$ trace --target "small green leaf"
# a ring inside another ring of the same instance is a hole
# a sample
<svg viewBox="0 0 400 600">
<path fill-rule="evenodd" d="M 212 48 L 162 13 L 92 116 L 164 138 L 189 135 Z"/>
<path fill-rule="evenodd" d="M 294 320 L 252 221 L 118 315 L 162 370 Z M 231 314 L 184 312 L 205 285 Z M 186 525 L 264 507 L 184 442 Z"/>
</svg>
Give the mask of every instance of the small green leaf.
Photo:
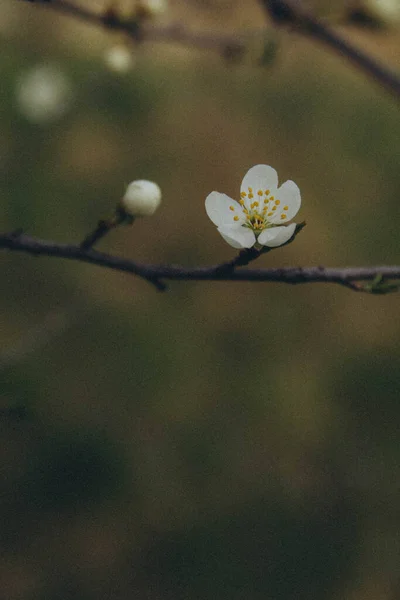
<svg viewBox="0 0 400 600">
<path fill-rule="evenodd" d="M 382 274 L 377 274 L 373 280 L 369 283 L 364 284 L 363 289 L 368 292 L 372 294 L 381 294 L 381 295 L 389 293 L 396 292 L 400 290 L 400 281 L 393 282 L 385 281 Z"/>
</svg>

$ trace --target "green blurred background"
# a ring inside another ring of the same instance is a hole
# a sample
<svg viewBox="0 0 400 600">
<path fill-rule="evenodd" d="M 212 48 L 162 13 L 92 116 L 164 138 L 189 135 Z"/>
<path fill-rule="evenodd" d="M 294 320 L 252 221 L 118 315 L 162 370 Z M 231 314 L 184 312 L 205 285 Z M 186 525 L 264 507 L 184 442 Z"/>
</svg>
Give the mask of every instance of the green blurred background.
<svg viewBox="0 0 400 600">
<path fill-rule="evenodd" d="M 92 266 L 2 251 L 0 255 L 1 282 L 0 415 L 1 438 L 0 473 L 0 597 L 9 600 L 143 600 L 393 600 L 399 597 L 400 416 L 399 393 L 400 345 L 399 295 L 368 296 L 330 285 L 305 285 L 175 282 L 163 295 L 139 279 Z M 227 66 L 215 53 L 162 44 L 145 44 L 136 51 L 135 69 L 123 76 L 107 69 L 103 53 L 123 39 L 29 3 L 5 0 L 0 8 L 0 156 L 1 230 L 8 231 L 21 227 L 30 235 L 64 242 L 79 242 L 100 218 L 110 213 L 132 179 L 157 180 L 163 191 L 163 204 L 155 217 L 111 233 L 98 248 L 143 262 L 203 265 L 231 259 L 235 251 L 223 242 L 204 212 L 204 199 L 212 189 L 237 196 L 242 176 L 254 163 L 272 164 L 282 180 L 293 179 L 301 188 L 303 204 L 298 218 L 308 224 L 295 243 L 261 258 L 258 266 L 399 264 L 400 127 L 397 101 L 347 64 L 291 32 L 265 31 L 278 53 L 263 68 L 256 65 L 263 35 L 240 64 Z M 72 88 L 71 106 L 59 119 L 38 123 L 26 118 L 17 102 L 16 90 L 23 74 L 44 63 L 64 73 Z M 263 24 L 263 15 L 256 3 L 175 1 L 168 19 L 209 31 L 249 31 Z M 399 34 L 394 30 L 363 30 L 347 27 L 342 32 L 394 69 L 399 68 Z M 102 1 L 86 3 L 87 7 L 104 7 Z"/>
</svg>

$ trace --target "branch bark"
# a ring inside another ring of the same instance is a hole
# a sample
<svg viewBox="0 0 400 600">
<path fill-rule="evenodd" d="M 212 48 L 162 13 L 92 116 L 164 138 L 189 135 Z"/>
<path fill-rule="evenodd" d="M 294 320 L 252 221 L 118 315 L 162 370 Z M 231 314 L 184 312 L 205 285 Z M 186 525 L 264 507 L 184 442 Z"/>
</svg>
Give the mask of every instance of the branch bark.
<svg viewBox="0 0 400 600">
<path fill-rule="evenodd" d="M 326 268 L 321 266 L 253 269 L 244 268 L 234 269 L 221 269 L 221 265 L 189 268 L 177 265 L 152 265 L 139 263 L 128 259 L 97 251 L 92 248 L 84 249 L 81 245 L 65 244 L 42 240 L 25 235 L 20 232 L 0 234 L 0 248 L 12 251 L 24 252 L 33 255 L 40 255 L 78 261 L 136 275 L 148 281 L 161 291 L 166 289 L 165 280 L 220 281 L 275 282 L 291 284 L 314 283 L 335 283 L 357 291 L 381 294 L 397 290 L 399 284 L 395 281 L 400 279 L 400 266 L 353 267 L 341 268 Z M 370 282 L 363 284 L 357 282 Z"/>
</svg>

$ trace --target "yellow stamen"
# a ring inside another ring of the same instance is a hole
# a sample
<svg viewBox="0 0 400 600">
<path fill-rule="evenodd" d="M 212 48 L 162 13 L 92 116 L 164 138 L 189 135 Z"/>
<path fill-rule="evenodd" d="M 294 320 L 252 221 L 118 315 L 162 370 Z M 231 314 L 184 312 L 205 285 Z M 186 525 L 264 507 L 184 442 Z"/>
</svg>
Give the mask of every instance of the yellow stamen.
<svg viewBox="0 0 400 600">
<path fill-rule="evenodd" d="M 283 220 L 287 218 L 287 215 L 283 214 L 281 214 L 281 219 Z"/>
<path fill-rule="evenodd" d="M 270 190 L 268 188 L 266 191 L 265 189 L 265 194 L 268 196 L 270 194 Z"/>
<path fill-rule="evenodd" d="M 240 220 L 239 219 L 238 215 L 237 217 L 236 215 L 233 220 L 236 221 Z"/>
<path fill-rule="evenodd" d="M 264 195 L 263 194 L 262 190 L 258 190 L 257 194 L 260 196 Z"/>
<path fill-rule="evenodd" d="M 275 200 L 275 204 L 278 205 L 280 204 L 280 201 L 279 200 Z M 272 197 L 271 199 L 273 199 Z"/>
<path fill-rule="evenodd" d="M 253 192 L 249 192 L 248 196 L 250 200 L 251 199 L 254 197 L 252 193 Z"/>
<path fill-rule="evenodd" d="M 253 188 L 252 187 L 248 187 L 249 192 L 252 193 L 253 192 Z"/>
<path fill-rule="evenodd" d="M 288 206 L 284 206 L 283 209 L 287 211 L 289 207 Z"/>
<path fill-rule="evenodd" d="M 235 210 L 234 207 L 234 206 L 229 206 L 229 208 L 232 212 L 233 211 Z"/>
<path fill-rule="evenodd" d="M 242 198 L 243 198 L 247 196 L 247 193 L 244 191 L 242 191 L 240 195 L 241 197 Z"/>
<path fill-rule="evenodd" d="M 272 211 L 268 213 L 267 216 L 272 216 L 274 213 Z"/>
</svg>

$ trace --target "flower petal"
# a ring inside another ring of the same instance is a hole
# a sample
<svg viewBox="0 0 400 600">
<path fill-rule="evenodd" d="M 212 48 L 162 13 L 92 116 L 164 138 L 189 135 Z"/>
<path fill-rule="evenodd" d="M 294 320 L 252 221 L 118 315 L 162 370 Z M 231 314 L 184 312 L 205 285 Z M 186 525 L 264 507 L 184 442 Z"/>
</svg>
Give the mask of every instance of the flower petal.
<svg viewBox="0 0 400 600">
<path fill-rule="evenodd" d="M 241 186 L 241 192 L 245 192 L 248 193 L 248 188 L 251 187 L 256 195 L 258 190 L 263 190 L 270 189 L 271 191 L 276 189 L 278 185 L 278 176 L 276 170 L 267 165 L 258 164 L 250 168 L 244 177 Z"/>
<path fill-rule="evenodd" d="M 208 216 L 216 226 L 229 225 L 233 224 L 233 217 L 238 215 L 237 225 L 241 225 L 245 220 L 241 205 L 240 204 L 225 194 L 214 191 L 207 196 L 205 203 L 205 208 Z M 234 208 L 233 212 L 230 207 Z"/>
<path fill-rule="evenodd" d="M 285 215 L 284 221 L 285 223 L 292 219 L 297 213 L 301 204 L 301 197 L 299 187 L 292 181 L 288 179 L 276 192 L 276 198 L 280 201 L 279 208 L 272 217 L 269 218 L 269 222 L 274 223 L 282 223 L 281 215 Z"/>
<path fill-rule="evenodd" d="M 277 247 L 285 243 L 292 237 L 294 233 L 297 225 L 293 223 L 287 226 L 280 226 L 266 229 L 260 233 L 258 237 L 257 242 L 262 245 L 270 247 Z"/>
<path fill-rule="evenodd" d="M 217 227 L 220 234 L 229 245 L 233 247 L 238 249 L 249 248 L 253 246 L 256 241 L 256 237 L 252 230 L 248 228 L 235 225 L 226 225 L 221 227 Z"/>
</svg>

